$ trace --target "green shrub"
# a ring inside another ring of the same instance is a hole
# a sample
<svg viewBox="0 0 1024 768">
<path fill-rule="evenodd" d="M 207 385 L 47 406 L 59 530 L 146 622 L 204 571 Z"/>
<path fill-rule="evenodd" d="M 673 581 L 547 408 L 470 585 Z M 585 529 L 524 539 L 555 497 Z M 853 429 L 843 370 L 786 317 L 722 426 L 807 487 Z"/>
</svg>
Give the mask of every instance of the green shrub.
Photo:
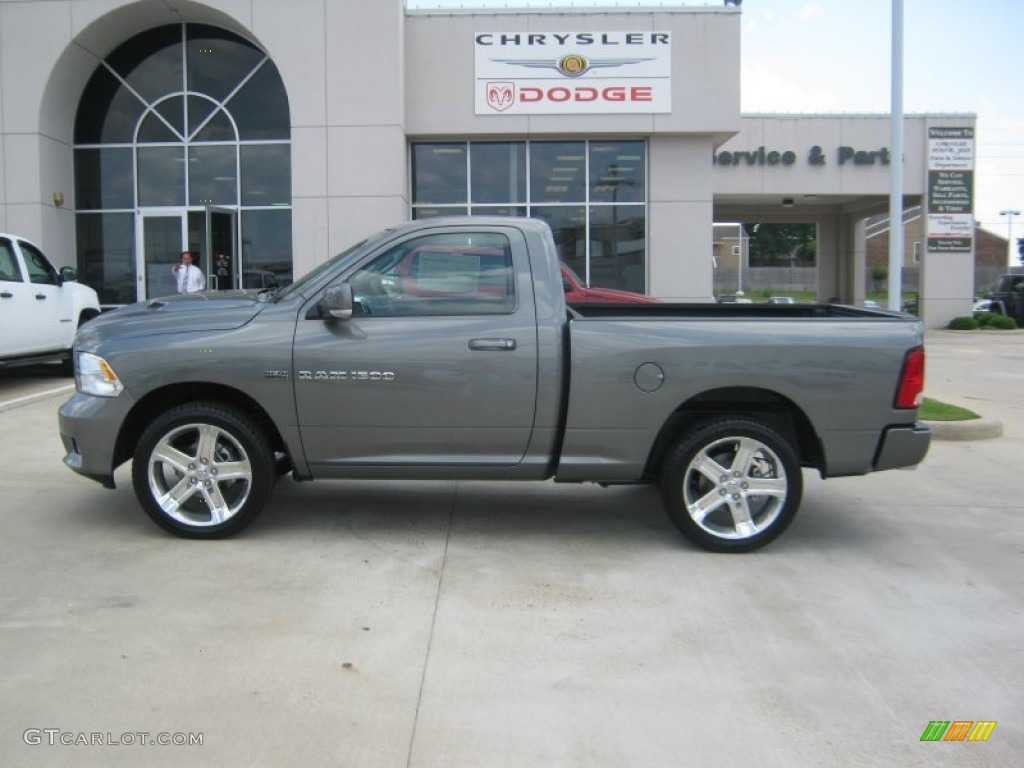
<svg viewBox="0 0 1024 768">
<path fill-rule="evenodd" d="M 971 316 L 960 316 L 952 319 L 946 328 L 953 330 L 976 330 L 979 326 L 978 320 Z"/>
<path fill-rule="evenodd" d="M 980 327 L 984 329 L 1003 330 L 1013 330 L 1018 328 L 1017 324 L 1014 318 L 996 313 L 980 313 L 980 315 L 976 318 Z"/>
</svg>

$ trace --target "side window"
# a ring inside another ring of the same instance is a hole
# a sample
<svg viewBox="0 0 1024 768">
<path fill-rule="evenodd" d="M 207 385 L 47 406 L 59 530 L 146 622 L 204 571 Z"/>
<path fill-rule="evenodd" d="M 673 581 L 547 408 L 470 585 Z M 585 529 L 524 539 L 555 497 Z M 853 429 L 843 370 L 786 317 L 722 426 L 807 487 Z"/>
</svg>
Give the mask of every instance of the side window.
<svg viewBox="0 0 1024 768">
<path fill-rule="evenodd" d="M 13 249 L 12 243 L 8 240 L 0 238 L 0 281 L 5 282 L 22 282 L 23 278 L 16 258 Z"/>
<path fill-rule="evenodd" d="M 432 235 L 416 238 L 389 249 L 356 272 L 351 278 L 356 315 L 386 316 L 507 314 L 515 310 L 515 295 L 510 242 L 506 236 L 497 233 L 473 232 Z"/>
<path fill-rule="evenodd" d="M 25 260 L 30 282 L 37 284 L 44 284 L 59 285 L 59 280 L 56 271 L 43 254 L 36 248 L 30 244 L 23 241 L 18 242 Z"/>
</svg>

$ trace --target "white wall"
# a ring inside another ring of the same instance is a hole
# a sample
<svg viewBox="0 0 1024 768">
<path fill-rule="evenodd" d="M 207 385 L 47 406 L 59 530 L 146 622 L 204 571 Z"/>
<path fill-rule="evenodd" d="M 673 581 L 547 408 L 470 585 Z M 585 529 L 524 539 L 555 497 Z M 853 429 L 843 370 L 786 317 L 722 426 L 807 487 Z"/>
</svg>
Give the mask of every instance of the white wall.
<svg viewBox="0 0 1024 768">
<path fill-rule="evenodd" d="M 683 137 L 654 136 L 649 141 L 648 290 L 651 295 L 669 301 L 706 301 L 712 299 L 713 273 L 712 255 L 713 245 L 711 171 L 707 158 L 712 146 L 711 136 Z"/>
</svg>

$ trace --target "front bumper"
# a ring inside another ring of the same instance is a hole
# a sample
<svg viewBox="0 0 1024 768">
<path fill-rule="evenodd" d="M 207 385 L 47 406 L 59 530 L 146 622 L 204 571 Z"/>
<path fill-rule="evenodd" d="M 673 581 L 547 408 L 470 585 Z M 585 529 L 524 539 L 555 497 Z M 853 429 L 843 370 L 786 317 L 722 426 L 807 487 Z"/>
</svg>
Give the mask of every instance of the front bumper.
<svg viewBox="0 0 1024 768">
<path fill-rule="evenodd" d="M 873 466 L 874 471 L 911 467 L 920 463 L 925 457 L 929 449 L 931 438 L 931 429 L 924 424 L 918 423 L 912 426 L 888 428 L 882 436 Z"/>
<path fill-rule="evenodd" d="M 64 464 L 77 473 L 94 480 L 109 488 L 114 488 L 113 472 L 116 468 L 116 446 L 121 427 L 133 404 L 132 398 L 125 391 L 115 398 L 97 397 L 76 392 L 58 411 L 59 432 L 65 451 Z"/>
</svg>

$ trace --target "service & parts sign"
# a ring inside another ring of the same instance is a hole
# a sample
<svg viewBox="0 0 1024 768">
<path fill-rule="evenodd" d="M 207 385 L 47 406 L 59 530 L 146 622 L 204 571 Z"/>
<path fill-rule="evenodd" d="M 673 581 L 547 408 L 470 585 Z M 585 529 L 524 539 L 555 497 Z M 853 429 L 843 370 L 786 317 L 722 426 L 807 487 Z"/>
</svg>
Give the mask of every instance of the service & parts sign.
<svg viewBox="0 0 1024 768">
<path fill-rule="evenodd" d="M 596 32 L 484 32 L 475 34 L 475 114 L 480 115 L 523 114 L 630 114 L 671 112 L 671 36 L 669 32 L 600 31 Z"/>
</svg>

